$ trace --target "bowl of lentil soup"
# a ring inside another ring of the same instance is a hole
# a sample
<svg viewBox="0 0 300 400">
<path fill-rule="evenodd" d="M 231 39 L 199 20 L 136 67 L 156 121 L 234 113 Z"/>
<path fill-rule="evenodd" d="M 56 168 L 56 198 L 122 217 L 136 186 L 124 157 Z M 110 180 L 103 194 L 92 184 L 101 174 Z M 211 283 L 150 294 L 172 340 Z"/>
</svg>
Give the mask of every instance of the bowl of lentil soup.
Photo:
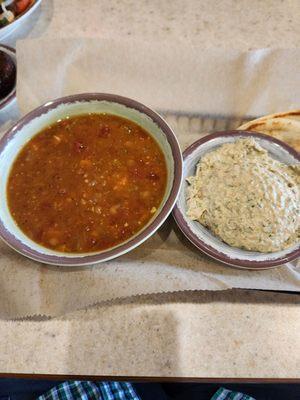
<svg viewBox="0 0 300 400">
<path fill-rule="evenodd" d="M 92 93 L 69 96 L 52 101 L 31 112 L 14 125 L 0 141 L 0 236 L 10 246 L 25 256 L 44 263 L 69 266 L 87 265 L 112 259 L 130 251 L 150 237 L 166 219 L 176 202 L 182 179 L 182 156 L 176 136 L 168 125 L 156 112 L 133 100 L 116 95 Z"/>
</svg>

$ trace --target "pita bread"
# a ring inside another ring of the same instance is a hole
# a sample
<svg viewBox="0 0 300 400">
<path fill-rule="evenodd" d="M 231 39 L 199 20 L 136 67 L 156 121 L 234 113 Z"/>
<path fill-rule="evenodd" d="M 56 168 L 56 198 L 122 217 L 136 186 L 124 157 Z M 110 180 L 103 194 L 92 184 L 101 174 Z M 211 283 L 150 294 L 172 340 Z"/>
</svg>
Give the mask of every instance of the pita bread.
<svg viewBox="0 0 300 400">
<path fill-rule="evenodd" d="M 251 121 L 244 124 L 237 128 L 239 130 L 243 130 L 254 131 L 266 134 L 274 137 L 285 142 L 292 147 L 298 151 L 300 151 L 300 109 L 292 111 L 274 114 L 265 116 Z"/>
</svg>

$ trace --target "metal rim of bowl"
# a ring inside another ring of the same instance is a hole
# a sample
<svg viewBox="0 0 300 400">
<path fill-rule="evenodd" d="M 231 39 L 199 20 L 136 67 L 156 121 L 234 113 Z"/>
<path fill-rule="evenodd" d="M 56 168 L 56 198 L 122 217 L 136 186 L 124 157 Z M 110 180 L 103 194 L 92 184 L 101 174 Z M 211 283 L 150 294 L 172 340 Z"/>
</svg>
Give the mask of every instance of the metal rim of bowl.
<svg viewBox="0 0 300 400">
<path fill-rule="evenodd" d="M 16 98 L 16 81 L 12 90 L 4 99 L 0 100 L 0 111 L 3 109 Z M 12 54 L 16 55 L 16 50 L 13 48 L 9 46 L 2 44 L 0 44 L 0 50 L 2 50 L 11 57 L 14 63 L 16 68 L 17 68 L 16 62 L 17 61 L 12 58 L 10 53 L 14 53 Z"/>
<path fill-rule="evenodd" d="M 126 253 L 139 245 L 151 236 L 162 224 L 171 212 L 179 193 L 182 179 L 182 155 L 178 141 L 174 132 L 160 115 L 146 106 L 132 99 L 117 95 L 104 93 L 83 93 L 81 94 L 68 96 L 56 99 L 45 104 L 35 109 L 26 115 L 7 131 L 0 141 L 0 155 L 12 138 L 27 124 L 32 120 L 62 104 L 68 104 L 76 102 L 103 101 L 118 103 L 147 115 L 155 122 L 165 135 L 171 149 L 174 162 L 174 177 L 170 193 L 161 210 L 154 220 L 145 228 L 132 239 L 112 249 L 108 249 L 96 254 L 86 255 L 75 257 L 67 257 L 63 255 L 51 255 L 38 252 L 16 238 L 5 226 L 0 218 L 0 237 L 13 249 L 26 256 L 37 261 L 49 264 L 71 266 L 87 265 L 112 259 Z"/>
<path fill-rule="evenodd" d="M 273 268 L 300 257 L 300 247 L 277 259 L 262 261 L 240 260 L 241 259 L 232 258 L 220 252 L 213 247 L 205 243 L 195 234 L 192 231 L 189 227 L 184 216 L 176 203 L 173 210 L 172 214 L 178 226 L 182 232 L 190 242 L 194 244 L 196 248 L 213 258 L 225 264 L 243 269 L 252 269 L 257 270 Z M 283 142 L 270 136 L 264 134 L 247 131 L 231 130 L 233 131 L 225 131 L 212 133 L 198 140 L 189 146 L 183 153 L 183 162 L 191 154 L 203 144 L 214 139 L 228 136 L 231 137 L 235 136 L 254 137 L 265 139 L 282 147 L 300 162 L 300 156 L 298 152 Z"/>
</svg>

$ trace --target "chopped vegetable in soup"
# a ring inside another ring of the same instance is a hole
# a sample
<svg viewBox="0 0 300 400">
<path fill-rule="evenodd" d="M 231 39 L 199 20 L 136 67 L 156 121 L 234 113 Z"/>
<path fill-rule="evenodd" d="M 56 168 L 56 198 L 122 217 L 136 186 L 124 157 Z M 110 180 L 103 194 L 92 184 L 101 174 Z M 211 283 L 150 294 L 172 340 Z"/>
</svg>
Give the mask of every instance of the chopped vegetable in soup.
<svg viewBox="0 0 300 400">
<path fill-rule="evenodd" d="M 143 129 L 135 123 L 117 116 L 106 114 L 86 114 L 61 120 L 45 129 L 30 140 L 19 153 L 12 167 L 7 186 L 8 201 L 11 214 L 22 231 L 34 241 L 46 247 L 57 251 L 78 253 L 91 252 L 107 249 L 128 240 L 145 226 L 154 215 L 162 202 L 166 190 L 167 170 L 164 156 L 157 142 Z"/>
</svg>

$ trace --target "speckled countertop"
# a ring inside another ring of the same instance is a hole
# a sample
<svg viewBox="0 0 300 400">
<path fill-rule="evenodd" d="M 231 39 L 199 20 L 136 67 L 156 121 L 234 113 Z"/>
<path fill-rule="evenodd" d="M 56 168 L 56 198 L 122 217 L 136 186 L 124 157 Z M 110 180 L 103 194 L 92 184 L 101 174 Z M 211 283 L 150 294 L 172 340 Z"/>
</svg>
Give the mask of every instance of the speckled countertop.
<svg viewBox="0 0 300 400">
<path fill-rule="evenodd" d="M 133 37 L 148 41 L 182 41 L 187 44 L 194 43 L 200 44 L 204 47 L 223 47 L 238 48 L 243 50 L 264 47 L 295 47 L 299 46 L 300 28 L 299 0 L 254 0 L 250 2 L 246 0 L 141 0 L 87 0 L 79 2 L 78 0 L 44 0 L 41 8 L 33 17 L 33 25 L 25 30 L 25 36 L 37 37 L 45 34 L 49 35 L 67 37 L 81 36 L 92 37 L 98 36 L 121 37 Z M 17 37 L 24 37 L 24 30 L 20 35 L 14 34 L 12 38 L 7 38 L 6 42 L 13 43 Z M 57 8 L 56 19 L 52 19 L 55 7 Z"/>
<path fill-rule="evenodd" d="M 0 372 L 30 373 L 163 376 L 300 378 L 300 311 L 298 295 L 241 290 L 223 292 L 189 292 L 138 297 L 101 305 L 51 320 L 0 321 Z M 188 45 L 196 42 L 204 47 L 226 47 L 244 49 L 263 47 L 295 47 L 299 45 L 300 33 L 300 8 L 298 0 L 282 1 L 273 0 L 207 1 L 154 0 L 148 1 L 112 0 L 108 1 L 92 0 L 81 1 L 81 7 L 73 0 L 44 0 L 41 7 L 32 17 L 33 26 L 5 39 L 6 44 L 14 44 L 18 37 L 38 37 L 42 35 L 59 37 L 82 36 L 92 37 L 125 36 L 154 41 L 183 41 Z M 53 19 L 54 7 L 60 7 L 57 18 Z"/>
</svg>

